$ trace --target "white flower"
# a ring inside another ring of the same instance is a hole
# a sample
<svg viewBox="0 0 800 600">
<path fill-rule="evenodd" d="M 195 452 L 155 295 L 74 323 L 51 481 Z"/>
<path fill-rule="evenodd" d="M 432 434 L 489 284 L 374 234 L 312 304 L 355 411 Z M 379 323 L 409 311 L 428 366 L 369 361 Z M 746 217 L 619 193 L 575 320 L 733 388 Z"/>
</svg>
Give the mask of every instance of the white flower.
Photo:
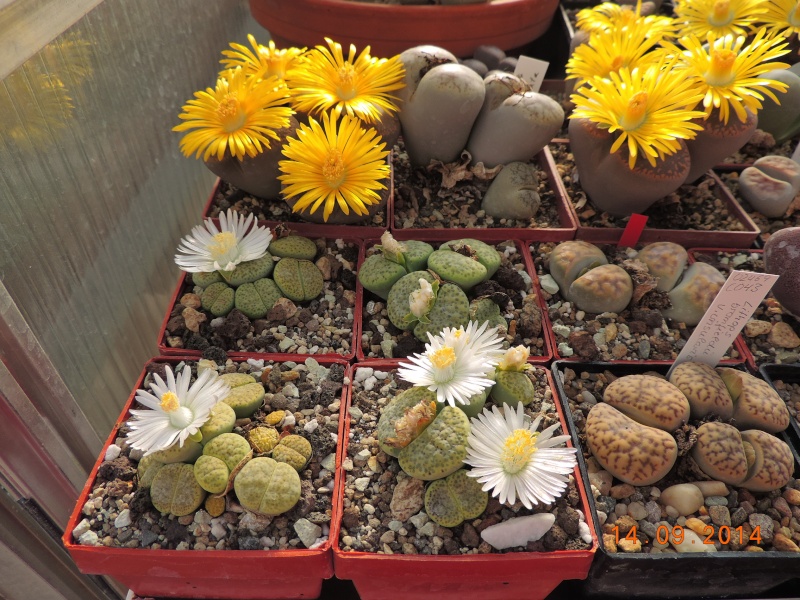
<svg viewBox="0 0 800 600">
<path fill-rule="evenodd" d="M 399 262 L 402 258 L 402 255 L 406 250 L 405 246 L 394 238 L 388 230 L 382 234 L 380 239 L 382 252 L 395 262 Z"/>
<path fill-rule="evenodd" d="M 553 432 L 561 425 L 555 424 L 540 432 L 536 432 L 542 417 L 538 417 L 531 423 L 520 402 L 515 410 L 508 405 L 503 404 L 503 413 L 496 405 L 471 420 L 471 429 L 468 439 L 468 455 L 464 462 L 473 467 L 466 473 L 483 484 L 483 491 L 492 490 L 492 495 L 502 503 L 512 505 L 519 499 L 528 510 L 538 503 L 549 504 L 561 496 L 567 487 L 568 477 L 576 465 L 576 448 L 560 447 L 569 439 L 568 435 L 552 437 Z"/>
<path fill-rule="evenodd" d="M 428 334 L 430 341 L 424 354 L 416 354 L 408 358 L 413 364 L 399 364 L 398 377 L 437 393 L 437 402 L 446 402 L 455 407 L 456 403 L 467 404 L 471 397 L 494 385 L 494 381 L 486 377 L 496 366 L 503 340 L 497 333 L 497 328 L 487 330 L 488 323 L 484 322 L 479 329 L 476 322 L 470 322 L 466 329 L 462 327 L 457 329 L 445 328 L 439 336 Z"/>
<path fill-rule="evenodd" d="M 517 347 L 509 348 L 499 362 L 498 367 L 499 370 L 508 371 L 523 371 L 530 366 L 527 363 L 530 353 L 529 349 L 522 345 L 518 345 Z"/>
<path fill-rule="evenodd" d="M 427 280 L 420 278 L 419 280 L 420 288 L 410 293 L 409 298 L 409 305 L 410 311 L 415 317 L 420 318 L 428 314 L 432 308 L 436 298 L 435 293 L 431 285 Z"/>
<path fill-rule="evenodd" d="M 270 228 L 255 226 L 255 217 L 251 214 L 245 217 L 230 209 L 226 213 L 219 214 L 220 226 L 219 231 L 210 218 L 206 220 L 205 227 L 195 226 L 190 235 L 182 238 L 175 261 L 181 269 L 187 272 L 209 273 L 215 271 L 231 271 L 240 263 L 257 259 L 264 256 L 272 239 Z"/>
<path fill-rule="evenodd" d="M 170 447 L 177 439 L 181 448 L 188 437 L 196 435 L 201 426 L 205 424 L 214 405 L 229 394 L 230 388 L 215 370 L 206 369 L 190 387 L 191 370 L 188 365 L 175 378 L 170 367 L 166 366 L 167 383 L 157 373 L 153 374 L 154 382 L 149 385 L 153 393 L 143 390 L 137 390 L 136 400 L 150 410 L 130 410 L 134 418 L 127 423 L 130 430 L 127 436 L 127 443 L 133 448 L 145 451 L 145 455 Z"/>
</svg>

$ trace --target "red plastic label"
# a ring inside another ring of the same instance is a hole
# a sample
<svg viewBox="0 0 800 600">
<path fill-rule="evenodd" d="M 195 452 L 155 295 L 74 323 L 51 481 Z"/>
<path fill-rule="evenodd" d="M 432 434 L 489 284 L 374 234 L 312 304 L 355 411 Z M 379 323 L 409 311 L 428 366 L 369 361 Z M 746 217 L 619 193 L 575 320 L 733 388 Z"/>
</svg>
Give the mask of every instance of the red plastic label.
<svg viewBox="0 0 800 600">
<path fill-rule="evenodd" d="M 638 243 L 647 222 L 648 217 L 637 213 L 633 213 L 630 218 L 617 245 L 620 247 L 635 247 Z"/>
</svg>

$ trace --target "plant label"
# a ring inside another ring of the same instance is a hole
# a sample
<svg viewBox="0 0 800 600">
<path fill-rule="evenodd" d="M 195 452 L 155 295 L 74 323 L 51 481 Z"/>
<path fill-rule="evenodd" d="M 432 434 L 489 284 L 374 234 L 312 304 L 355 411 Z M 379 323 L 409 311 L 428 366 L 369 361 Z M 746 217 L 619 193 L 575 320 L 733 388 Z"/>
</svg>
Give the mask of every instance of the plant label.
<svg viewBox="0 0 800 600">
<path fill-rule="evenodd" d="M 635 247 L 638 243 L 648 220 L 647 216 L 636 213 L 633 213 L 630 217 L 617 245 L 619 247 Z"/>
<path fill-rule="evenodd" d="M 518 60 L 514 75 L 520 77 L 532 86 L 532 91 L 538 92 L 544 79 L 549 63 L 549 62 L 522 55 L 521 55 Z"/>
<path fill-rule="evenodd" d="M 676 365 L 688 361 L 700 362 L 715 367 L 778 278 L 778 275 L 733 270 L 670 369 L 669 376 Z"/>
</svg>

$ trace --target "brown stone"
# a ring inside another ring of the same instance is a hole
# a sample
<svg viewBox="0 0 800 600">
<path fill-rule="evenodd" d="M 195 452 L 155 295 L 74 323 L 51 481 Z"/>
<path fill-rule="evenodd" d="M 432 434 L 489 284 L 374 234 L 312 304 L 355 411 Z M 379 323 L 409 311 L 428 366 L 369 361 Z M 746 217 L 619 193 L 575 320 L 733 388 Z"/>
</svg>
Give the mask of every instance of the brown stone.
<svg viewBox="0 0 800 600">
<path fill-rule="evenodd" d="M 794 331 L 790 325 L 782 321 L 775 323 L 767 338 L 769 343 L 779 347 L 792 349 L 800 346 L 800 338 Z"/>
<path fill-rule="evenodd" d="M 616 536 L 613 534 L 605 533 L 607 534 L 603 534 L 603 544 L 607 552 L 613 553 L 617 553 Z"/>
<path fill-rule="evenodd" d="M 196 333 L 199 333 L 201 324 L 207 320 L 207 316 L 204 314 L 192 308 L 186 308 L 182 311 L 182 315 L 185 321 L 185 325 L 187 329 Z"/>
<path fill-rule="evenodd" d="M 199 309 L 202 305 L 200 297 L 196 294 L 192 293 L 187 293 L 182 296 L 180 300 L 180 304 L 188 308 Z"/>
<path fill-rule="evenodd" d="M 569 338 L 569 344 L 573 349 L 577 355 L 588 360 L 594 360 L 599 354 L 599 350 L 596 345 L 591 334 L 585 331 L 575 331 L 570 333 Z"/>
<path fill-rule="evenodd" d="M 770 333 L 772 326 L 771 322 L 759 320 L 751 320 L 744 326 L 744 334 L 748 337 L 753 337 Z"/>
<path fill-rule="evenodd" d="M 393 518 L 399 521 L 404 522 L 422 509 L 424 502 L 424 481 L 414 478 L 409 477 L 399 482 L 394 490 L 390 506 Z"/>
<path fill-rule="evenodd" d="M 283 322 L 292 317 L 298 310 L 296 305 L 292 301 L 287 298 L 279 298 L 267 314 L 267 319 L 270 321 Z"/>
<path fill-rule="evenodd" d="M 625 538 L 620 540 L 618 544 L 618 548 L 624 552 L 641 552 L 642 545 L 639 539 L 630 540 L 630 539 Z"/>
<path fill-rule="evenodd" d="M 772 543 L 773 546 L 776 550 L 786 552 L 794 552 L 796 553 L 800 552 L 800 547 L 791 539 L 781 533 L 776 533 L 773 538 Z"/>
<path fill-rule="evenodd" d="M 783 498 L 791 505 L 796 506 L 800 506 L 800 491 L 792 488 L 787 488 L 783 493 Z"/>
</svg>

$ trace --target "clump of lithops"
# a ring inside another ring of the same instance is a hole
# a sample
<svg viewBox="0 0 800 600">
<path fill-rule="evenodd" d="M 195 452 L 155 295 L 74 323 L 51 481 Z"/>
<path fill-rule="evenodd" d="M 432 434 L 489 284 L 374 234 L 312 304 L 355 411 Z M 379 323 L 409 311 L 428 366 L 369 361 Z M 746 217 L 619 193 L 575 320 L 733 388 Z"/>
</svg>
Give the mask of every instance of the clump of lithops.
<svg viewBox="0 0 800 600">
<path fill-rule="evenodd" d="M 794 467 L 792 452 L 786 443 L 772 434 L 781 432 L 789 426 L 789 415 L 785 403 L 767 383 L 745 372 L 730 368 L 713 368 L 698 363 L 686 362 L 675 367 L 668 380 L 654 375 L 630 375 L 618 378 L 605 388 L 602 402 L 596 404 L 586 417 L 586 440 L 590 451 L 601 467 L 623 482 L 636 486 L 651 485 L 665 478 L 674 470 L 679 453 L 675 434 L 689 424 L 692 428 L 689 445 L 682 448 L 683 461 L 691 461 L 696 476 L 757 492 L 767 492 L 780 489 L 790 481 Z"/>
<path fill-rule="evenodd" d="M 309 514 L 317 502 L 314 491 L 325 487 L 325 498 L 332 491 L 339 404 L 344 372 L 342 365 L 326 368 L 309 359 L 304 363 L 266 364 L 260 360 L 219 365 L 210 360 L 172 365 L 161 363 L 152 364 L 116 443 L 110 448 L 100 468 L 94 498 L 114 503 L 116 535 L 105 545 L 133 547 L 194 548 L 215 547 L 225 549 L 241 549 L 293 547 L 299 542 L 288 543 L 291 537 L 311 548 L 327 539 L 322 527 L 330 516 Z M 149 524 L 179 518 L 209 526 L 192 532 L 193 543 L 150 538 L 144 528 Z M 87 517 L 74 535 L 80 544 L 96 545 L 95 527 L 103 527 L 102 521 L 91 518 L 95 511 L 83 510 Z M 251 527 L 256 527 L 268 541 L 245 540 Z M 284 515 L 285 523 L 270 533 L 266 528 L 275 516 Z M 115 491 L 121 486 L 131 493 L 120 499 Z M 236 534 L 234 525 L 238 519 L 242 528 Z"/>
</svg>

